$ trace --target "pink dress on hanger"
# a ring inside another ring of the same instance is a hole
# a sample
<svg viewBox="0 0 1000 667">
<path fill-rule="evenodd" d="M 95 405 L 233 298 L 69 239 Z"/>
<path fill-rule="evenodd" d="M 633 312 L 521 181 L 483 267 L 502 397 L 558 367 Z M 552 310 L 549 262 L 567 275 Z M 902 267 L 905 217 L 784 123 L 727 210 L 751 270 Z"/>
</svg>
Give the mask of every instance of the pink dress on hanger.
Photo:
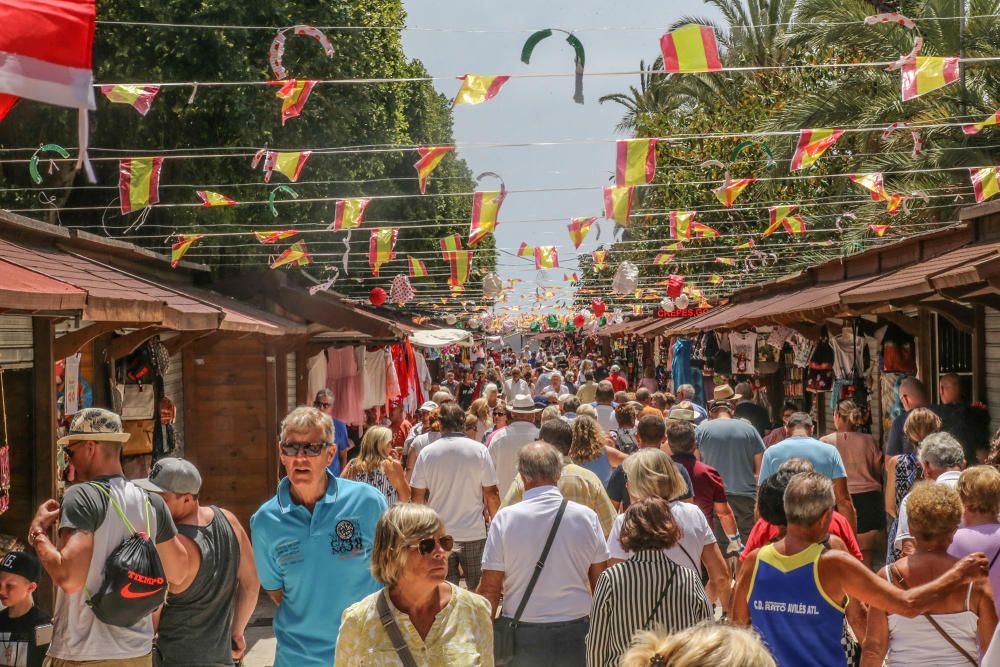
<svg viewBox="0 0 1000 667">
<path fill-rule="evenodd" d="M 326 386 L 335 394 L 334 416 L 347 424 L 364 424 L 364 413 L 361 403 L 361 387 L 354 347 L 328 348 L 327 352 L 328 356 Z"/>
</svg>

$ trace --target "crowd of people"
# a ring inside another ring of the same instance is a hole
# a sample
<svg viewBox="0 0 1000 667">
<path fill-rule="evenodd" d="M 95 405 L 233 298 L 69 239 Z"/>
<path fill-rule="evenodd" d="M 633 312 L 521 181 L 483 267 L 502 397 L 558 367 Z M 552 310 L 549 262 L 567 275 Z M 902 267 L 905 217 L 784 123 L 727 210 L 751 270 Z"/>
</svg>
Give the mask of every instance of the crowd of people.
<svg viewBox="0 0 1000 667">
<path fill-rule="evenodd" d="M 281 423 L 278 454 L 285 474 L 274 495 L 249 518 L 249 534 L 229 510 L 199 504 L 201 476 L 192 462 L 170 458 L 157 461 L 147 479 L 128 482 L 121 470 L 122 420 L 107 409 L 82 409 L 60 443 L 79 480 L 61 498 L 41 504 L 28 532 L 32 552 L 12 552 L 0 561 L 0 640 L 9 666 L 76 665 L 231 665 L 246 653 L 245 630 L 262 587 L 274 603 L 275 665 L 280 667 L 524 665 L 608 667 L 752 667 L 1000 664 L 995 591 L 1000 582 L 1000 470 L 973 458 L 990 443 L 967 444 L 927 402 L 910 401 L 885 453 L 863 428 L 860 407 L 847 400 L 836 408 L 835 431 L 819 436 L 812 417 L 789 404 L 775 425 L 747 383 L 719 383 L 703 406 L 691 386 L 663 387 L 650 371 L 632 387 L 617 362 L 548 350 L 516 354 L 508 347 L 477 369 L 445 364 L 441 380 L 413 416 L 395 405 L 352 446 L 345 426 L 330 416 L 337 397 L 325 389 L 310 406 L 293 409 Z M 159 577 L 130 571 L 122 587 L 108 587 L 113 565 L 128 558 L 129 537 L 137 534 L 154 547 Z M 35 606 L 32 594 L 44 569 L 57 587 L 53 619 Z M 154 603 L 128 625 L 119 620 L 143 597 Z M 908 396 L 927 396 L 919 381 L 907 380 Z"/>
</svg>

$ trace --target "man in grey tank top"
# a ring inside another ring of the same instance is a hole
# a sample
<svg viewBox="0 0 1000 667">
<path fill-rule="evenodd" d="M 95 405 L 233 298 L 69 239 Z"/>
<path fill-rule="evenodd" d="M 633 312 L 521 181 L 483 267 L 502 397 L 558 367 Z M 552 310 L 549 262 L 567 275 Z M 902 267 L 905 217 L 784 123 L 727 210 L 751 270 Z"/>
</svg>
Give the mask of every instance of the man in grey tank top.
<svg viewBox="0 0 1000 667">
<path fill-rule="evenodd" d="M 246 649 L 244 631 L 257 601 L 259 582 L 249 537 L 232 512 L 215 507 L 202 507 L 198 501 L 202 479 L 196 467 L 188 461 L 175 458 L 162 458 L 154 465 L 148 479 L 135 481 L 138 486 L 162 496 L 176 525 L 180 539 L 188 555 L 188 565 L 183 582 L 178 586 L 173 586 L 159 617 L 157 645 L 154 651 L 155 665 L 188 665 L 230 667 L 243 656 Z"/>
</svg>

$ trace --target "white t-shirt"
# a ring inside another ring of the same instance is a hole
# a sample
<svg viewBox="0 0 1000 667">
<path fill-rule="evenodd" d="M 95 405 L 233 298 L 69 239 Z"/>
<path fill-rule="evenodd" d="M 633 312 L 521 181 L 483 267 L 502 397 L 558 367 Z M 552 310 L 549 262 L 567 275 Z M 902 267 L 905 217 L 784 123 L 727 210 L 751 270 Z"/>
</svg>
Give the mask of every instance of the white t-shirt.
<svg viewBox="0 0 1000 667">
<path fill-rule="evenodd" d="M 751 375 L 755 374 L 756 352 L 757 333 L 749 332 L 747 333 L 730 333 L 728 337 L 730 342 L 732 361 L 732 370 L 733 374 L 744 375 Z"/>
<path fill-rule="evenodd" d="M 512 377 L 504 382 L 504 395 L 507 399 L 508 403 L 512 402 L 517 395 L 531 395 L 530 387 L 524 379 L 515 380 Z"/>
<path fill-rule="evenodd" d="M 531 623 L 549 623 L 575 620 L 589 615 L 592 601 L 587 572 L 591 565 L 607 561 L 609 557 L 599 520 L 595 512 L 589 508 L 571 501 L 567 506 L 544 566 L 520 621 Z M 482 569 L 503 572 L 503 616 L 513 617 L 537 563 L 563 497 L 555 486 L 541 486 L 526 491 L 521 502 L 501 509 L 491 524 L 483 556 Z"/>
<path fill-rule="evenodd" d="M 619 429 L 619 425 L 615 416 L 614 407 L 607 405 L 599 404 L 594 406 L 597 414 L 597 420 L 602 429 L 607 433 Z"/>
<path fill-rule="evenodd" d="M 427 490 L 429 498 L 427 504 L 438 513 L 447 530 L 457 542 L 469 542 L 485 539 L 486 533 L 483 511 L 484 507 L 483 488 L 497 485 L 497 479 L 492 460 L 485 445 L 455 432 L 441 435 L 432 447 L 424 447 L 418 454 L 410 486 Z"/>
<path fill-rule="evenodd" d="M 409 449 L 406 452 L 408 457 L 417 457 L 422 450 L 428 445 L 440 439 L 442 434 L 437 431 L 427 431 L 421 433 L 412 439 Z M 405 450 L 405 441 L 404 448 Z"/>
<path fill-rule="evenodd" d="M 909 493 L 903 499 L 900 505 L 897 524 L 897 530 L 893 545 L 897 549 L 901 549 L 904 539 L 914 539 L 909 529 L 908 519 L 907 504 Z M 935 482 L 946 485 L 952 488 L 956 488 L 961 472 L 959 471 L 945 471 L 939 475 Z"/>
<path fill-rule="evenodd" d="M 677 545 L 664 551 L 665 555 L 677 564 L 701 573 L 701 555 L 704 547 L 717 543 L 716 538 L 703 513 L 695 504 L 678 501 L 670 503 L 672 513 L 681 531 L 682 535 Z M 619 537 L 625 514 L 619 514 L 616 519 L 607 540 L 608 548 L 611 558 L 626 560 L 632 557 L 632 553 L 624 550 L 620 543 Z"/>
<path fill-rule="evenodd" d="M 496 434 L 490 442 L 488 450 L 496 471 L 499 489 L 501 498 L 504 498 L 510 486 L 517 474 L 517 461 L 519 452 L 522 447 L 537 440 L 539 429 L 533 423 L 517 421 L 510 424 Z"/>
</svg>

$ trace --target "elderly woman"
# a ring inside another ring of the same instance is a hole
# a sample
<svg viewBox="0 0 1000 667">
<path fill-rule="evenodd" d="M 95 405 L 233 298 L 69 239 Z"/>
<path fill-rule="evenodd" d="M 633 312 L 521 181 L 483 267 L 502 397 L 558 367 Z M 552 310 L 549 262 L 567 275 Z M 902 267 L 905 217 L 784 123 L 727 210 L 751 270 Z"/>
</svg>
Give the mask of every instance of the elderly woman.
<svg viewBox="0 0 1000 667">
<path fill-rule="evenodd" d="M 696 667 L 776 667 L 775 661 L 758 635 L 751 630 L 708 622 L 677 633 L 669 634 L 661 631 L 636 633 L 632 646 L 622 659 L 621 667 L 664 667 L 671 666 Z"/>
<path fill-rule="evenodd" d="M 632 636 L 637 631 L 659 627 L 671 634 L 712 618 L 712 607 L 707 598 L 697 571 L 675 564 L 666 553 L 680 541 L 681 530 L 672 513 L 670 504 L 662 498 L 652 496 L 636 501 L 622 516 L 619 537 L 622 547 L 633 554 L 632 558 L 618 564 L 602 573 L 595 588 L 587 644 L 587 667 L 616 667 L 627 650 Z"/>
<path fill-rule="evenodd" d="M 898 528 L 898 513 L 900 505 L 915 483 L 921 478 L 922 470 L 915 451 L 909 450 L 902 454 L 887 461 L 888 476 L 886 484 L 886 511 L 894 517 L 888 532 L 888 548 L 886 560 L 889 564 L 897 559 L 903 554 L 894 545 Z M 920 444 L 926 436 L 941 431 L 941 418 L 927 408 L 915 408 L 906 418 L 903 429 L 905 435 L 910 442 Z"/>
<path fill-rule="evenodd" d="M 686 485 L 669 455 L 657 448 L 644 448 L 626 458 L 623 467 L 626 478 L 626 488 L 633 503 L 646 498 L 657 497 L 670 503 L 671 516 L 681 531 L 675 544 L 665 550 L 665 555 L 676 564 L 690 569 L 700 575 L 703 565 L 709 576 L 711 598 L 718 598 L 724 608 L 728 607 L 731 587 L 730 572 L 718 546 L 716 538 L 703 512 L 694 504 L 676 500 L 685 495 Z M 620 538 L 625 516 L 619 514 L 608 537 L 608 546 L 612 564 L 621 562 L 634 556 Z"/>
<path fill-rule="evenodd" d="M 975 466 L 962 472 L 956 488 L 963 506 L 962 527 L 956 532 L 951 545 L 948 550 L 949 555 L 959 558 L 972 553 L 981 552 L 992 558 L 1000 552 L 1000 523 L 997 518 L 1000 513 L 1000 471 L 990 466 Z M 1000 614 L 1000 565 L 994 563 L 989 574 L 989 580 L 995 596 L 994 602 L 997 613 Z"/>
<path fill-rule="evenodd" d="M 889 667 L 932 665 L 936 667 L 966 667 L 979 664 L 979 655 L 987 650 L 997 623 L 997 615 L 987 582 L 977 581 L 955 589 L 932 606 L 926 614 L 912 618 L 887 613 L 874 607 L 870 609 L 861 667 L 881 667 L 886 659 Z M 932 581 L 959 560 L 947 553 L 962 516 L 962 505 L 958 492 L 943 483 L 922 482 L 915 487 L 906 500 L 910 531 L 916 542 L 916 551 L 883 568 L 879 574 L 898 587 L 905 589 L 915 588 Z"/>
<path fill-rule="evenodd" d="M 493 635 L 489 603 L 482 597 L 447 582 L 448 556 L 454 544 L 436 513 L 426 506 L 403 503 L 390 508 L 377 522 L 371 567 L 374 577 L 384 584 L 384 588 L 349 607 L 344 613 L 336 646 L 335 667 L 393 667 L 403 664 L 465 666 L 493 665 Z M 394 649 L 394 635 L 402 640 L 402 645 Z M 379 618 L 387 616 L 387 624 Z"/>
<path fill-rule="evenodd" d="M 388 427 L 376 426 L 366 431 L 361 441 L 359 457 L 351 460 L 343 472 L 342 477 L 371 485 L 378 489 L 385 497 L 390 507 L 398 502 L 407 502 L 410 498 L 410 488 L 405 478 L 403 466 L 391 456 L 393 433 Z"/>
<path fill-rule="evenodd" d="M 573 439 L 569 455 L 572 462 L 596 474 L 603 484 L 607 485 L 614 468 L 620 465 L 627 455 L 609 445 L 609 439 L 594 418 L 579 414 L 572 424 Z"/>
</svg>

